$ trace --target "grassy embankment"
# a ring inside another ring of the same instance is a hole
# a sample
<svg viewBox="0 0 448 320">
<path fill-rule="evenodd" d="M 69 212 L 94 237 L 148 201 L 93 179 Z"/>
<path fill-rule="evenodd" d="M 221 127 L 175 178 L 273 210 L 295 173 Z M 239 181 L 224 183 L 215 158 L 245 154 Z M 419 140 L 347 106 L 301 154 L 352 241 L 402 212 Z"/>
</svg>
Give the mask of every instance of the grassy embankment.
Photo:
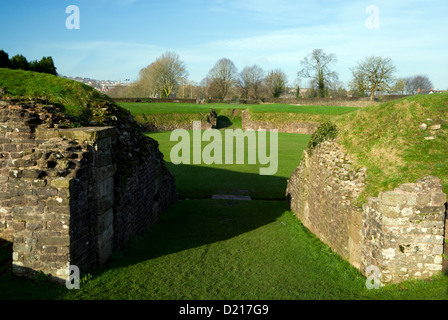
<svg viewBox="0 0 448 320">
<path fill-rule="evenodd" d="M 359 167 L 366 166 L 368 175 L 366 191 L 361 195 L 360 203 L 365 202 L 368 197 L 375 196 L 381 191 L 391 190 L 403 183 L 411 183 L 425 176 L 430 175 L 439 177 L 442 181 L 444 192 L 448 194 L 448 93 L 433 95 L 419 95 L 364 108 L 349 114 L 337 117 L 335 121 L 339 128 L 338 140 L 354 158 Z M 441 125 L 439 130 L 430 130 L 433 125 Z M 418 127 L 422 124 L 427 124 L 427 129 L 423 130 Z"/>
<path fill-rule="evenodd" d="M 218 113 L 218 128 L 241 128 L 242 124 L 241 115 L 242 111 L 248 109 L 253 120 L 269 121 L 277 123 L 299 121 L 320 123 L 331 120 L 336 116 L 357 110 L 360 108 L 348 107 L 305 106 L 281 104 L 255 105 L 217 103 L 204 105 L 177 103 L 119 103 L 119 105 L 131 112 L 140 123 L 146 123 L 150 122 L 155 124 L 168 126 L 178 124 L 187 125 L 194 121 L 203 120 L 212 108 Z"/>
<path fill-rule="evenodd" d="M 220 128 L 226 127 L 241 128 L 241 111 L 248 107 L 243 105 L 215 104 L 209 104 L 205 105 L 182 103 L 119 103 L 120 106 L 130 111 L 138 122 L 143 124 L 147 123 L 151 123 L 157 126 L 164 126 L 168 127 L 173 126 L 181 126 L 188 127 L 194 121 L 205 121 L 206 117 L 210 112 L 214 108 L 218 116 L 216 125 Z M 231 110 L 236 110 L 234 114 Z"/>
<path fill-rule="evenodd" d="M 59 106 L 66 115 L 77 119 L 82 122 L 88 122 L 91 115 L 88 109 L 93 105 L 101 103 L 105 101 L 110 102 L 114 102 L 111 98 L 89 86 L 83 84 L 79 82 L 43 73 L 39 73 L 28 71 L 0 68 L 0 87 L 7 91 L 7 96 L 29 98 L 40 98 L 44 100 L 49 104 L 53 104 Z"/>
</svg>

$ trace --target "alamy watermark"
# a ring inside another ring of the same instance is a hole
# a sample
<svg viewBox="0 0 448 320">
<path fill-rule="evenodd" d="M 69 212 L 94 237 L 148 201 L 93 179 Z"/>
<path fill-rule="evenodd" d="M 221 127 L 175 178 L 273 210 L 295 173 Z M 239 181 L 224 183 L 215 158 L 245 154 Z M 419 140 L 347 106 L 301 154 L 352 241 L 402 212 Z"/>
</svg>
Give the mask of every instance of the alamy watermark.
<svg viewBox="0 0 448 320">
<path fill-rule="evenodd" d="M 66 14 L 70 14 L 66 19 L 66 28 L 70 30 L 75 29 L 80 29 L 80 10 L 78 6 L 74 5 L 69 5 L 71 6 L 66 7 Z"/>
<path fill-rule="evenodd" d="M 67 289 L 71 290 L 74 289 L 80 289 L 80 271 L 78 267 L 74 265 L 70 265 L 69 268 L 69 276 L 66 280 L 66 285 Z"/>
<path fill-rule="evenodd" d="M 208 165 L 215 164 L 234 164 L 234 159 L 236 164 L 246 164 L 245 159 L 245 154 L 247 150 L 247 164 L 255 164 L 268 165 L 268 167 L 260 167 L 259 172 L 260 175 L 275 175 L 278 169 L 278 130 L 270 130 L 269 145 L 269 156 L 267 152 L 267 141 L 266 130 L 252 131 L 244 131 L 240 129 L 228 129 L 224 130 L 225 142 L 223 146 L 222 131 L 209 129 L 202 132 L 200 121 L 193 121 L 193 136 L 191 141 L 189 132 L 184 129 L 179 129 L 173 130 L 170 137 L 170 141 L 180 141 L 171 149 L 170 156 L 171 162 L 176 165 L 180 164 L 204 164 Z M 205 141 L 209 142 L 203 149 L 201 143 Z M 192 163 L 191 162 L 191 146 L 192 150 Z M 233 151 L 236 150 L 236 158 Z M 245 142 L 247 138 L 247 148 Z"/>
<path fill-rule="evenodd" d="M 369 5 L 366 9 L 366 14 L 369 14 L 369 17 L 367 18 L 365 23 L 367 28 L 370 29 L 380 29 L 380 10 L 378 6 L 373 5 Z"/>
<path fill-rule="evenodd" d="M 366 268 L 366 274 L 369 275 L 366 280 L 366 285 L 367 289 L 371 290 L 372 289 L 379 289 L 382 285 L 381 281 L 380 280 L 381 274 L 380 270 L 377 266 L 371 265 Z"/>
</svg>

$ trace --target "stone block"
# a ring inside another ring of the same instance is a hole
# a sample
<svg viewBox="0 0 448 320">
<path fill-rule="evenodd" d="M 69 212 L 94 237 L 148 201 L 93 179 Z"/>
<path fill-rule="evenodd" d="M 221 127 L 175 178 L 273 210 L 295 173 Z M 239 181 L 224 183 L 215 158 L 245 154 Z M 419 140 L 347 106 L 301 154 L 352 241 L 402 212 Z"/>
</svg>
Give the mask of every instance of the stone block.
<svg viewBox="0 0 448 320">
<path fill-rule="evenodd" d="M 113 227 L 111 224 L 106 230 L 104 230 L 102 234 L 97 237 L 97 251 L 99 263 L 102 264 L 106 261 L 112 252 L 113 248 L 113 236 L 114 232 Z"/>
<path fill-rule="evenodd" d="M 445 204 L 437 206 L 427 205 L 423 207 L 419 208 L 420 214 L 422 214 L 428 216 L 436 214 L 440 214 L 445 212 L 445 207 L 444 205 Z"/>
<path fill-rule="evenodd" d="M 400 218 L 401 216 L 401 210 L 399 206 L 389 206 L 391 205 L 378 204 L 378 210 L 384 217 L 391 218 Z"/>
<path fill-rule="evenodd" d="M 380 201 L 385 205 L 392 206 L 398 206 L 405 205 L 407 202 L 407 198 L 405 194 L 397 193 L 392 191 L 388 191 L 386 192 L 382 192 L 379 197 Z"/>
<path fill-rule="evenodd" d="M 110 197 L 113 195 L 114 189 L 114 181 L 113 177 L 111 177 L 106 180 L 98 182 L 93 191 L 96 199 L 101 199 L 105 197 Z"/>
<path fill-rule="evenodd" d="M 437 244 L 439 245 L 434 245 L 432 248 L 431 253 L 434 255 L 439 256 L 437 255 L 441 255 L 445 252 L 444 251 L 443 245 Z"/>
<path fill-rule="evenodd" d="M 416 236 L 414 242 L 420 244 L 420 243 L 435 244 L 439 244 L 443 245 L 444 239 L 445 238 L 441 235 L 423 235 L 421 236 Z"/>
<path fill-rule="evenodd" d="M 74 186 L 74 179 L 70 178 L 57 178 L 53 180 L 50 183 L 51 186 L 57 188 L 65 188 L 67 189 L 73 186 Z"/>
<path fill-rule="evenodd" d="M 35 166 L 37 165 L 37 162 L 35 160 L 23 159 L 14 159 L 10 162 L 9 166 L 19 168 L 23 168 Z"/>
<path fill-rule="evenodd" d="M 15 232 L 21 231 L 25 229 L 25 222 L 21 221 L 15 221 L 11 223 L 12 227 L 12 228 L 14 231 Z"/>
<path fill-rule="evenodd" d="M 64 221 L 60 220 L 55 220 L 47 222 L 47 230 L 48 230 L 52 232 L 65 232 L 69 229 L 69 225 Z"/>
<path fill-rule="evenodd" d="M 428 194 L 418 194 L 417 197 L 417 206 L 420 207 L 428 205 L 430 202 L 430 195 Z"/>
<path fill-rule="evenodd" d="M 406 192 L 413 193 L 417 193 L 422 191 L 421 186 L 419 184 L 411 183 L 405 183 L 400 186 L 400 189 Z"/>
<path fill-rule="evenodd" d="M 63 237 L 40 237 L 38 238 L 38 242 L 40 245 L 47 246 L 69 246 L 70 244 L 70 240 L 68 235 L 67 235 Z"/>
<path fill-rule="evenodd" d="M 103 232 L 107 230 L 112 226 L 113 220 L 113 210 L 112 208 L 105 212 L 105 213 L 98 216 L 97 215 L 96 233 L 97 235 L 102 234 L 103 234 Z"/>
<path fill-rule="evenodd" d="M 47 263 L 56 262 L 60 263 L 61 261 L 62 263 L 65 262 L 70 261 L 70 257 L 68 255 L 52 254 L 43 254 L 40 256 L 40 260 Z"/>
<path fill-rule="evenodd" d="M 14 243 L 13 246 L 13 251 L 15 252 L 26 253 L 30 253 L 31 251 L 31 246 L 26 244 L 22 244 Z"/>
<path fill-rule="evenodd" d="M 427 270 L 432 271 L 442 271 L 442 264 L 424 264 L 424 268 Z"/>
<path fill-rule="evenodd" d="M 46 187 L 47 184 L 47 180 L 43 179 L 34 179 L 32 182 L 32 186 L 36 188 L 42 188 Z"/>
<path fill-rule="evenodd" d="M 409 218 L 393 218 L 383 217 L 383 224 L 386 226 L 405 226 L 409 224 Z"/>
<path fill-rule="evenodd" d="M 445 204 L 447 201 L 447 195 L 443 193 L 437 193 L 431 195 L 431 206 L 436 206 L 436 207 L 445 205 Z"/>
</svg>

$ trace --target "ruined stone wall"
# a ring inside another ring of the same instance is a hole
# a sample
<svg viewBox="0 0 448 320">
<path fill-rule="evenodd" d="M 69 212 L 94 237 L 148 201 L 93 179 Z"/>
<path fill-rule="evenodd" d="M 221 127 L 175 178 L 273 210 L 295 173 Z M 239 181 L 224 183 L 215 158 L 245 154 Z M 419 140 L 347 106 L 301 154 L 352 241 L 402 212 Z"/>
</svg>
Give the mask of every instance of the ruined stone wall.
<svg viewBox="0 0 448 320">
<path fill-rule="evenodd" d="M 165 211 L 173 203 L 177 200 L 177 194 L 175 188 L 175 181 L 162 162 L 157 161 L 157 155 L 161 154 L 155 145 L 145 158 L 136 163 L 133 168 L 130 175 L 115 185 L 116 200 L 114 206 L 114 229 L 116 235 L 114 239 L 114 247 L 117 251 L 123 249 L 128 241 L 148 228 L 150 225 L 158 220 L 160 213 Z"/>
<path fill-rule="evenodd" d="M 350 261 L 353 265 L 359 268 L 361 264 L 361 235 L 362 213 L 360 208 L 356 207 L 353 203 L 364 188 L 365 169 L 355 169 L 352 165 L 352 161 L 339 144 L 324 142 L 314 149 L 311 156 L 305 151 L 300 165 L 292 174 L 287 185 L 287 197 L 291 208 L 306 227 L 345 259 Z"/>
<path fill-rule="evenodd" d="M 261 130 L 266 130 L 277 129 L 279 132 L 288 133 L 305 134 L 310 135 L 314 133 L 317 129 L 321 123 L 305 122 L 299 122 L 295 121 L 288 123 L 275 123 L 264 121 L 260 121 L 251 119 L 250 113 L 246 110 L 242 112 L 242 126 L 243 130 L 252 130 L 256 131 Z"/>
<path fill-rule="evenodd" d="M 398 282 L 414 278 L 428 278 L 438 272 L 442 271 L 443 254 L 444 248 L 446 196 L 442 191 L 440 179 L 433 177 L 427 177 L 414 183 L 404 184 L 392 191 L 383 192 L 376 198 L 370 198 L 367 204 L 363 206 L 363 264 L 363 269 L 370 265 L 376 265 L 382 272 L 385 282 Z"/>
<path fill-rule="evenodd" d="M 380 193 L 379 198 L 370 198 L 361 210 L 354 202 L 364 187 L 366 173 L 365 168 L 356 169 L 343 147 L 334 141 L 326 141 L 317 146 L 310 155 L 305 151 L 301 164 L 293 173 L 288 181 L 287 196 L 291 208 L 306 227 L 336 252 L 366 275 L 367 266 L 376 266 L 381 271 L 381 283 L 396 283 L 404 280 L 428 278 L 443 269 L 444 239 L 446 232 L 446 196 L 442 191 L 440 180 L 434 177 L 427 177 L 414 183 L 405 184 L 392 191 Z"/>
<path fill-rule="evenodd" d="M 207 130 L 216 128 L 217 124 L 217 114 L 215 110 L 211 109 L 212 110 L 208 113 L 174 114 L 140 114 L 135 116 L 135 118 L 142 127 L 145 132 L 155 132 L 172 131 L 178 129 L 193 130 L 193 122 L 197 121 L 201 121 L 201 130 Z"/>
<path fill-rule="evenodd" d="M 0 108 L 0 237 L 13 243 L 13 273 L 30 275 L 40 271 L 61 279 L 67 278 L 69 265 L 75 265 L 86 272 L 103 264 L 114 250 L 121 250 L 131 238 L 143 231 L 156 220 L 160 213 L 177 199 L 173 177 L 164 166 L 163 157 L 159 151 L 157 143 L 134 145 L 131 133 L 124 134 L 122 147 L 139 149 L 139 153 L 128 152 L 124 157 L 129 157 L 129 163 L 122 165 L 123 150 L 117 144 L 117 130 L 113 127 L 100 127 L 61 129 L 54 122 L 55 112 L 31 105 L 7 105 L 3 103 Z M 141 154 L 139 159 L 132 159 L 137 154 Z"/>
</svg>

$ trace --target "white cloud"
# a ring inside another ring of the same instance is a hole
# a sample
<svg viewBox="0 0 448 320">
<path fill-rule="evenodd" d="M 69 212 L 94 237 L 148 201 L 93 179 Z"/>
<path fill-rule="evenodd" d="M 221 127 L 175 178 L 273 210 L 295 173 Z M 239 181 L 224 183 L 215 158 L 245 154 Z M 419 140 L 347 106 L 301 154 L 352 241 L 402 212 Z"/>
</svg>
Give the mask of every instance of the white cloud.
<svg viewBox="0 0 448 320">
<path fill-rule="evenodd" d="M 140 69 L 148 65 L 156 59 L 165 50 L 159 46 L 147 44 L 139 43 L 115 42 L 111 41 L 87 41 L 83 42 L 71 42 L 52 44 L 45 44 L 56 49 L 58 53 L 54 55 L 55 61 L 60 61 L 58 71 L 62 75 L 73 75 L 104 79 L 118 80 L 122 78 L 129 78 L 136 79 Z"/>
</svg>

